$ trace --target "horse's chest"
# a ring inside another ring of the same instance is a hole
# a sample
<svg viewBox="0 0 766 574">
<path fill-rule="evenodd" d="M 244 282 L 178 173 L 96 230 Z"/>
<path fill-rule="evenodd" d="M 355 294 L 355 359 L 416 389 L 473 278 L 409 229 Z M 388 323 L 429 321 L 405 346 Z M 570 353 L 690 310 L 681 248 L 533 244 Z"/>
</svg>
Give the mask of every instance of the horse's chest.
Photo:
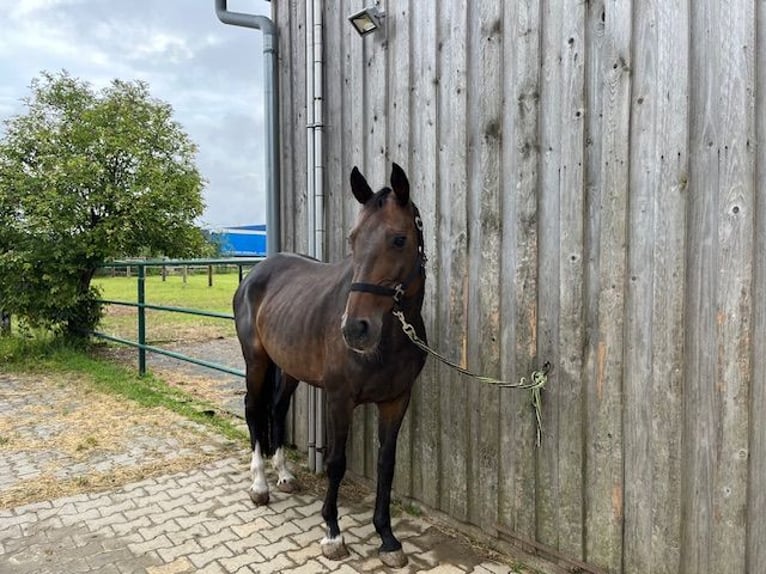
<svg viewBox="0 0 766 574">
<path fill-rule="evenodd" d="M 355 389 L 356 404 L 384 402 L 398 398 L 405 392 L 409 391 L 417 378 L 424 364 L 424 359 L 420 353 L 409 353 L 405 356 L 399 355 L 393 361 L 361 369 L 350 377 L 350 383 Z"/>
</svg>

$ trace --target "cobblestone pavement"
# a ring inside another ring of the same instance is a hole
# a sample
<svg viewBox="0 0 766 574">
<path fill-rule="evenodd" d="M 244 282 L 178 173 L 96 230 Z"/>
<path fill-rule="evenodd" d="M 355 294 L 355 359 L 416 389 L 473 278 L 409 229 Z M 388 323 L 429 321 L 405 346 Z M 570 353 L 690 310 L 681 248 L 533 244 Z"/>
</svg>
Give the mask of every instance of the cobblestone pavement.
<svg viewBox="0 0 766 574">
<path fill-rule="evenodd" d="M 231 442 L 164 410 L 133 408 L 128 400 L 117 410 L 107 403 L 121 400 L 89 390 L 85 386 L 42 378 L 0 376 L 0 501 L 11 491 L 40 481 L 41 475 L 77 486 L 82 480 L 81 494 L 48 497 L 33 493 L 31 504 L 0 506 L 0 574 L 72 574 L 80 572 L 116 573 L 145 572 L 149 574 L 281 572 L 314 573 L 386 572 L 377 556 L 379 540 L 372 525 L 373 498 L 345 500 L 341 491 L 340 522 L 351 556 L 342 562 L 331 562 L 322 557 L 319 542 L 323 535 L 320 499 L 307 492 L 289 495 L 273 490 L 269 507 L 254 508 L 247 494 L 249 461 L 246 454 L 233 452 Z M 394 528 L 409 557 L 408 566 L 396 572 L 493 573 L 517 572 L 442 532 L 427 521 L 404 514 L 394 519 Z M 196 448 L 208 462 L 175 468 L 180 452 Z M 104 482 L 93 482 L 93 476 L 108 476 L 121 473 L 123 485 L 103 490 Z M 142 465 L 151 461 L 153 476 L 147 479 Z M 115 435 L 107 433 L 117 425 L 126 427 Z M 103 488 L 101 492 L 88 491 L 94 484 Z"/>
<path fill-rule="evenodd" d="M 0 511 L 0 570 L 3 574 L 136 573 L 158 574 L 205 573 L 345 573 L 386 571 L 377 557 L 378 538 L 371 523 L 371 499 L 360 505 L 340 505 L 341 523 L 351 556 L 342 562 L 331 562 L 322 557 L 319 542 L 323 534 L 320 515 L 321 501 L 310 495 L 273 492 L 270 506 L 254 508 L 244 491 L 248 481 L 246 460 L 229 457 L 193 470 L 136 482 L 109 492 L 81 494 Z M 408 566 L 396 572 L 472 573 L 483 574 L 512 572 L 510 567 L 483 558 L 471 548 L 451 538 L 423 520 L 404 516 L 394 519 L 394 527 L 409 557 Z"/>
</svg>

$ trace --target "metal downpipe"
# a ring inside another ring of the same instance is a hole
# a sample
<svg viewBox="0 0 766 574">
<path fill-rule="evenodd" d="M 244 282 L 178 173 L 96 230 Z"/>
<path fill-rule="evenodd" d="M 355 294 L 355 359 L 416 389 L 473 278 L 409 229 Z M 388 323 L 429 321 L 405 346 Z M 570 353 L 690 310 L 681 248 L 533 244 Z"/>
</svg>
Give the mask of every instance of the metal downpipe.
<svg viewBox="0 0 766 574">
<path fill-rule="evenodd" d="M 307 160 L 306 165 L 307 189 L 309 254 L 319 260 L 324 260 L 324 200 L 323 108 L 323 41 L 322 0 L 306 0 L 306 76 Z M 307 420 L 309 443 L 309 469 L 315 472 L 323 472 L 325 443 L 324 430 L 324 403 L 322 389 L 311 387 L 309 391 Z"/>
<path fill-rule="evenodd" d="M 324 246 L 325 242 L 325 196 L 324 187 L 323 116 L 324 97 L 323 92 L 323 0 L 313 0 L 313 26 L 312 41 L 313 47 L 312 72 L 313 78 L 312 83 L 314 92 L 313 97 L 313 125 L 314 147 L 313 152 L 314 202 L 314 226 L 316 257 L 321 260 L 325 260 Z M 321 473 L 324 469 L 325 437 L 324 394 L 322 389 L 317 388 L 315 403 L 315 433 L 316 455 L 316 471 Z"/>
<path fill-rule="evenodd" d="M 277 82 L 278 64 L 278 44 L 277 29 L 272 20 L 265 16 L 227 11 L 227 0 L 215 0 L 216 14 L 221 23 L 261 30 L 263 34 L 264 76 L 264 90 L 267 138 L 266 139 L 266 166 L 267 216 L 267 254 L 273 254 L 281 250 L 280 189 L 279 138 L 279 111 Z"/>
</svg>

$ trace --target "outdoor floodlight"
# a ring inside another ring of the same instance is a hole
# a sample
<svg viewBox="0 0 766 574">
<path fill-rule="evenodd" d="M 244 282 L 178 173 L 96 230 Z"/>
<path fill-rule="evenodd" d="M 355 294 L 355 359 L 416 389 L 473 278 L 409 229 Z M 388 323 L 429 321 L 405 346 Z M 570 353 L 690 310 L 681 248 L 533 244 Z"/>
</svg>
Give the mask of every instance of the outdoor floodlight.
<svg viewBox="0 0 766 574">
<path fill-rule="evenodd" d="M 376 30 L 382 28 L 382 20 L 386 14 L 376 5 L 365 8 L 359 12 L 352 14 L 348 19 L 361 37 Z"/>
</svg>

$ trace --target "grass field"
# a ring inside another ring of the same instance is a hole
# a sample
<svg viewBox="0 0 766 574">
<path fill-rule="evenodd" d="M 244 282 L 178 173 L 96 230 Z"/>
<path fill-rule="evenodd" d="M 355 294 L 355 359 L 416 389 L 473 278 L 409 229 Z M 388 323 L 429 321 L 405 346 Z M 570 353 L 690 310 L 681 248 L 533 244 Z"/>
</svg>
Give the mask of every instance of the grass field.
<svg viewBox="0 0 766 574">
<path fill-rule="evenodd" d="M 238 421 L 219 413 L 219 408 L 208 401 L 200 399 L 149 374 L 141 378 L 134 368 L 115 363 L 85 349 L 72 346 L 43 332 L 36 332 L 33 338 L 21 336 L 0 337 L 0 374 L 27 373 L 55 377 L 56 373 L 78 375 L 88 382 L 94 389 L 134 401 L 145 407 L 163 407 L 194 421 L 211 427 L 229 438 L 243 440 L 246 436 Z"/>
<path fill-rule="evenodd" d="M 208 274 L 189 275 L 185 284 L 181 276 L 168 276 L 164 283 L 159 275 L 146 277 L 145 287 L 146 303 L 182 307 L 231 314 L 231 301 L 238 282 L 238 275 L 234 273 L 213 275 L 213 287 L 208 287 Z M 208 340 L 213 338 L 234 336 L 234 326 L 231 320 L 209 318 L 183 314 L 146 310 L 146 334 L 148 343 L 185 342 Z M 137 335 L 137 308 L 111 305 L 106 307 L 104 317 L 99 328 L 100 332 L 135 340 Z M 104 299 L 137 302 L 137 279 L 133 277 L 97 277 L 93 282 L 100 290 Z"/>
</svg>

